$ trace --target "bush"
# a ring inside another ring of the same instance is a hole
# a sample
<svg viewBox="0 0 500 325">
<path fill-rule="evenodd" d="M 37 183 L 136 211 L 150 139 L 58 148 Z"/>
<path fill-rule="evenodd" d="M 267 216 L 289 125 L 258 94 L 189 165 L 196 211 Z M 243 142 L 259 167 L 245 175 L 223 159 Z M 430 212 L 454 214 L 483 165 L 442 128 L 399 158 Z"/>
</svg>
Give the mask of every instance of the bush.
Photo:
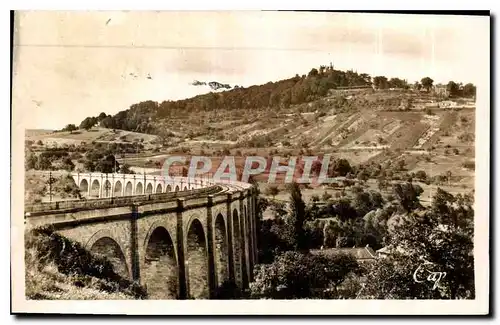
<svg viewBox="0 0 500 325">
<path fill-rule="evenodd" d="M 475 162 L 473 161 L 466 161 L 468 162 L 464 162 L 462 165 L 464 168 L 472 170 L 475 170 Z"/>
</svg>

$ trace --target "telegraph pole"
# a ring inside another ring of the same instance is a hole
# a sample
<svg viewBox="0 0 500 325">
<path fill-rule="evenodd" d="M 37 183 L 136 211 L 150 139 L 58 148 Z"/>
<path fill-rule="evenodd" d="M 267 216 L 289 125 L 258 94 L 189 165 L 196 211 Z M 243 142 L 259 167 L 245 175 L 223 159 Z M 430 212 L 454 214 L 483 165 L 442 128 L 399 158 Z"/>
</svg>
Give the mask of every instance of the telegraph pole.
<svg viewBox="0 0 500 325">
<path fill-rule="evenodd" d="M 108 191 L 110 187 L 110 185 L 108 183 L 108 173 L 106 173 L 106 180 L 105 184 L 106 198 L 108 197 Z"/>
<path fill-rule="evenodd" d="M 49 172 L 49 181 L 48 179 L 49 187 L 49 202 L 52 202 L 52 183 L 56 180 L 52 178 L 52 174 L 50 170 Z"/>
<path fill-rule="evenodd" d="M 50 171 L 49 174 L 49 202 L 52 202 L 52 175 Z"/>
</svg>

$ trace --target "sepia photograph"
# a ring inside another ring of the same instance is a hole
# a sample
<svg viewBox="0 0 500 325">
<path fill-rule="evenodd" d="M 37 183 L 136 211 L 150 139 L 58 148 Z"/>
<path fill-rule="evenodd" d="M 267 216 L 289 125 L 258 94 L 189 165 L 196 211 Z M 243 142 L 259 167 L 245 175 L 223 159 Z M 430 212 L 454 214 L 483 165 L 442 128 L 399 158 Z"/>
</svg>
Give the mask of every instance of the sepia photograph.
<svg viewBox="0 0 500 325">
<path fill-rule="evenodd" d="M 489 314 L 489 212 L 490 12 L 460 14 L 239 11 L 17 11 L 13 13 L 12 76 L 12 156 L 11 275 L 13 312 L 108 314 L 370 314 Z"/>
</svg>

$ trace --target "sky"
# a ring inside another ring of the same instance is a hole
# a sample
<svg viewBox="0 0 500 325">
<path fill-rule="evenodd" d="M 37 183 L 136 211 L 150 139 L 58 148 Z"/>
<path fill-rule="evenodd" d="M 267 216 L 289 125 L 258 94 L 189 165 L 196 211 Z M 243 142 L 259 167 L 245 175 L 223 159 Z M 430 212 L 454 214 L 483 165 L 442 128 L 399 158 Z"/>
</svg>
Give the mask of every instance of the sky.
<svg viewBox="0 0 500 325">
<path fill-rule="evenodd" d="M 359 73 L 403 78 L 411 82 L 429 76 L 437 82 L 446 83 L 450 80 L 475 83 L 482 77 L 480 53 L 489 53 L 489 17 L 377 14 L 282 12 L 119 12 L 33 11 L 17 13 L 15 20 L 13 78 L 13 112 L 25 128 L 59 129 L 70 123 L 78 124 L 86 117 L 101 113 L 114 114 L 144 100 L 160 101 L 187 98 L 207 92 L 208 88 L 189 85 L 193 80 L 210 81 L 247 86 L 265 83 L 308 73 L 312 68 L 332 63 L 337 70 L 353 69 Z"/>
</svg>

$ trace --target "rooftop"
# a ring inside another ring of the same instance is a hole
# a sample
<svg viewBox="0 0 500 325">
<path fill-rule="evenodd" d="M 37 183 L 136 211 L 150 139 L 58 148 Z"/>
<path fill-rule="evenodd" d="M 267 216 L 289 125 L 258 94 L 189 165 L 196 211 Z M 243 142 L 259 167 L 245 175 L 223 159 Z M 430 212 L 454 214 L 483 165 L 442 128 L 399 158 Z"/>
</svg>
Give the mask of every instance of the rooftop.
<svg viewBox="0 0 500 325">
<path fill-rule="evenodd" d="M 376 255 L 374 251 L 371 247 L 366 246 L 366 247 L 341 248 L 330 248 L 322 249 L 310 250 L 311 254 L 319 255 L 323 255 L 330 256 L 340 254 L 348 254 L 354 256 L 358 260 L 368 260 L 375 259 Z"/>
</svg>

